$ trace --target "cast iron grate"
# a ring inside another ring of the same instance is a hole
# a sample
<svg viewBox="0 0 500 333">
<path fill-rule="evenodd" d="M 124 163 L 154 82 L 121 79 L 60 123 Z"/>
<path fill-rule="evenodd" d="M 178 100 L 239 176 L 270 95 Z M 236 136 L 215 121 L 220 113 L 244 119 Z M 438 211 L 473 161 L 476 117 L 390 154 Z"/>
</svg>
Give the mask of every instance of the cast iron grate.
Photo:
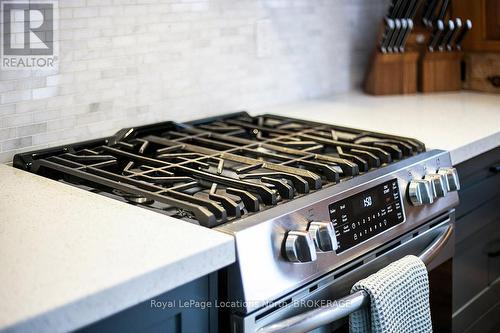
<svg viewBox="0 0 500 333">
<path fill-rule="evenodd" d="M 124 129 L 111 137 L 33 152 L 15 155 L 14 166 L 110 197 L 208 227 L 212 227 L 236 220 L 358 175 L 424 151 L 426 147 L 418 140 L 271 115 L 252 117 L 244 112 L 183 124 L 169 122 Z"/>
</svg>

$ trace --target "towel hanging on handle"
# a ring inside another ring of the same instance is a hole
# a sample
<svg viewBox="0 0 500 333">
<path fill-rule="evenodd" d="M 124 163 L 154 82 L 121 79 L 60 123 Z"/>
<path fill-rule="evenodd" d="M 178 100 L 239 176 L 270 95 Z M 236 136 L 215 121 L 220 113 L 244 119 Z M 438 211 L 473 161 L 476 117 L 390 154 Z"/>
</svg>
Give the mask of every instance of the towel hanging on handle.
<svg viewBox="0 0 500 333">
<path fill-rule="evenodd" d="M 370 306 L 369 306 L 350 314 L 350 333 L 432 333 L 432 327 L 429 300 L 429 285 L 428 274 L 425 264 L 416 256 L 408 255 L 355 284 L 351 289 L 351 293 L 361 290 L 367 292 L 370 298 Z"/>
</svg>

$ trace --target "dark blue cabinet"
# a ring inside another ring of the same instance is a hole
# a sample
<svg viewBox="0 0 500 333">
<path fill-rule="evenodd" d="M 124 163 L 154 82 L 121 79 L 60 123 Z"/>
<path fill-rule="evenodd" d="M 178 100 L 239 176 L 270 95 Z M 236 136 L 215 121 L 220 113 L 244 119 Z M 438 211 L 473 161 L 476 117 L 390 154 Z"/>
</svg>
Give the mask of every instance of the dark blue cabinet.
<svg viewBox="0 0 500 333">
<path fill-rule="evenodd" d="M 500 147 L 493 150 L 478 156 L 457 166 L 462 186 L 460 193 L 460 204 L 456 210 L 456 217 L 455 254 L 453 264 L 453 332 L 472 333 L 476 332 L 487 333 L 499 332 L 500 324 L 500 198 Z"/>
<path fill-rule="evenodd" d="M 217 292 L 217 274 L 211 274 L 191 282 L 118 313 L 81 329 L 77 333 L 112 332 L 118 332 L 125 333 L 129 332 L 154 333 L 214 333 L 218 331 L 217 310 L 214 306 Z M 213 307 L 207 307 L 209 303 Z"/>
</svg>

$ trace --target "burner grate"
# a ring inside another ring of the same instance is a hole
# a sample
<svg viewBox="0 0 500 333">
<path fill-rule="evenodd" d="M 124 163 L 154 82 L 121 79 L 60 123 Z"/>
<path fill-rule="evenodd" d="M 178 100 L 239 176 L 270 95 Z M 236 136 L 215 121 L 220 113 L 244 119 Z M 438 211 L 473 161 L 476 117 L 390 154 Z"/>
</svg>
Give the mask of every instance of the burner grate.
<svg viewBox="0 0 500 333">
<path fill-rule="evenodd" d="M 69 183 L 123 201 L 208 227 L 212 227 L 238 219 L 331 185 L 379 167 L 416 154 L 425 150 L 424 145 L 417 140 L 270 115 L 252 117 L 244 112 L 224 117 L 185 124 L 178 124 L 170 122 L 121 130 L 113 137 L 35 152 L 15 155 L 14 165 L 51 178 Z"/>
</svg>

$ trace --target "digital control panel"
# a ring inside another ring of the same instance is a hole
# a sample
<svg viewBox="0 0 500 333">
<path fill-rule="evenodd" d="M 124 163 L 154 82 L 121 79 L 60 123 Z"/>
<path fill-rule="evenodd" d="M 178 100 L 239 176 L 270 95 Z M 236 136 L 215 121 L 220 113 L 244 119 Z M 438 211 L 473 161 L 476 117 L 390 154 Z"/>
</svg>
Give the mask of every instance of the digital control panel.
<svg viewBox="0 0 500 333">
<path fill-rule="evenodd" d="M 373 237 L 388 229 L 405 221 L 405 218 L 398 185 L 397 180 L 393 179 L 370 189 L 349 197 L 341 201 L 329 205 L 330 218 L 333 225 L 338 243 L 337 254 L 347 250 Z"/>
</svg>

